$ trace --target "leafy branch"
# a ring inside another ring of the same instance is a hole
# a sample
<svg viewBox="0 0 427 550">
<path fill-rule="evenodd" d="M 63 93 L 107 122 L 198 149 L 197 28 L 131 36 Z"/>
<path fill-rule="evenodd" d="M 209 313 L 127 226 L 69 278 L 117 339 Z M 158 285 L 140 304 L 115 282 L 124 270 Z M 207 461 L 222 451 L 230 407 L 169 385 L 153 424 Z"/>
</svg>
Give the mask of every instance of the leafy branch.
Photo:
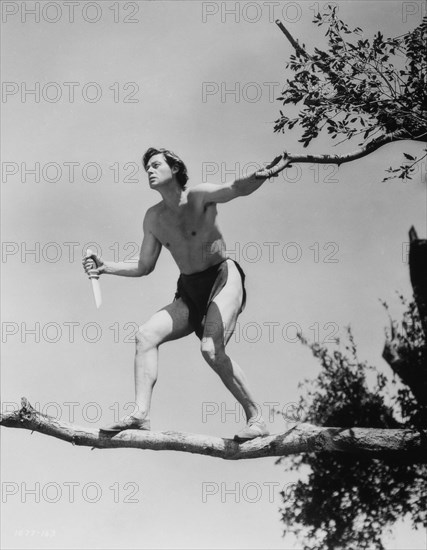
<svg viewBox="0 0 427 550">
<path fill-rule="evenodd" d="M 285 107 L 292 105 L 301 107 L 296 117 L 289 117 L 280 109 L 280 117 L 275 122 L 274 131 L 285 133 L 298 125 L 302 130 L 300 141 L 305 148 L 325 128 L 332 140 L 343 138 L 340 142 L 351 140 L 362 133 L 363 137 L 359 145 L 367 155 L 386 143 L 403 140 L 427 141 L 427 48 L 427 17 L 412 32 L 393 38 L 385 38 L 380 31 L 370 40 L 363 38 L 362 30 L 358 27 L 351 29 L 336 15 L 336 7 L 330 6 L 323 14 L 316 14 L 313 22 L 319 26 L 326 25 L 327 51 L 315 48 L 313 53 L 308 53 L 305 47 L 298 42 L 279 19 L 276 23 L 295 50 L 286 66 L 293 72 L 293 79 L 287 79 L 285 88 L 278 99 Z M 415 171 L 414 167 L 424 159 L 426 155 L 419 158 L 405 154 L 406 158 L 415 162 L 409 166 L 403 164 L 398 168 L 388 170 L 389 175 L 385 180 L 395 177 L 410 180 Z M 344 162 L 360 158 L 361 154 L 339 155 L 334 159 L 345 158 Z M 295 161 L 295 156 L 288 153 L 288 157 Z M 298 162 L 305 162 L 301 155 Z"/>
</svg>

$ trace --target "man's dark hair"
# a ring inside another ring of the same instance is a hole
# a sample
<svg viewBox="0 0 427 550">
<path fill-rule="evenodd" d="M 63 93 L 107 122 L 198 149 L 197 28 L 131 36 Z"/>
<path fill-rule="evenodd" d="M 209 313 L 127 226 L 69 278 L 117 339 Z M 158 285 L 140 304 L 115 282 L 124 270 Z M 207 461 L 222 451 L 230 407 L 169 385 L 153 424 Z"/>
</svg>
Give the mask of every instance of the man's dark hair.
<svg viewBox="0 0 427 550">
<path fill-rule="evenodd" d="M 162 154 L 170 167 L 178 167 L 178 170 L 176 174 L 177 179 L 182 189 L 185 189 L 188 178 L 187 168 L 183 161 L 174 153 L 172 151 L 162 148 L 159 149 L 151 147 L 144 154 L 142 160 L 145 170 L 148 162 L 153 155 Z"/>
</svg>

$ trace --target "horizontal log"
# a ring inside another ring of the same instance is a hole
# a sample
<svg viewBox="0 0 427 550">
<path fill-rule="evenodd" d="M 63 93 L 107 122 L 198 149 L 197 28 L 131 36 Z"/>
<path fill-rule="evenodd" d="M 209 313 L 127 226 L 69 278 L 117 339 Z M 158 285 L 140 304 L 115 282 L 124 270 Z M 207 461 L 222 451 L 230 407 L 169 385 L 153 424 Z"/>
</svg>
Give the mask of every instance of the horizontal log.
<svg viewBox="0 0 427 550">
<path fill-rule="evenodd" d="M 231 460 L 267 457 L 279 457 L 307 452 L 338 452 L 383 458 L 398 459 L 409 457 L 411 462 L 427 462 L 427 430 L 355 428 L 320 427 L 305 423 L 301 423 L 284 433 L 276 434 L 241 443 L 228 439 L 203 435 L 171 431 L 159 432 L 136 430 L 127 430 L 112 436 L 103 434 L 99 429 L 77 426 L 43 414 L 33 408 L 26 398 L 22 398 L 21 409 L 0 415 L 0 425 L 12 428 L 19 428 L 39 432 L 77 445 L 100 449 L 113 448 L 135 448 L 159 451 L 163 450 L 187 452 Z"/>
</svg>

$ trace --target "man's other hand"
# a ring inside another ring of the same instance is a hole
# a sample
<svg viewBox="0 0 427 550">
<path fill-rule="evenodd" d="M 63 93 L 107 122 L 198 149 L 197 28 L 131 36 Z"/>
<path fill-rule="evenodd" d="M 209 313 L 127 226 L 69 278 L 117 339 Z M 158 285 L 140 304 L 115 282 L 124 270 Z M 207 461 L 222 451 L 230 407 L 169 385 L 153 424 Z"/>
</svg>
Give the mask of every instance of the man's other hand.
<svg viewBox="0 0 427 550">
<path fill-rule="evenodd" d="M 274 158 L 272 162 L 268 164 L 265 168 L 256 172 L 255 175 L 256 178 L 266 178 L 277 177 L 279 173 L 287 166 L 291 163 L 290 159 L 286 158 L 286 153 L 278 156 Z"/>
<path fill-rule="evenodd" d="M 88 256 L 88 253 L 82 260 L 83 268 L 89 278 L 98 278 L 105 270 L 105 264 L 102 258 L 96 254 L 91 252 Z"/>
</svg>

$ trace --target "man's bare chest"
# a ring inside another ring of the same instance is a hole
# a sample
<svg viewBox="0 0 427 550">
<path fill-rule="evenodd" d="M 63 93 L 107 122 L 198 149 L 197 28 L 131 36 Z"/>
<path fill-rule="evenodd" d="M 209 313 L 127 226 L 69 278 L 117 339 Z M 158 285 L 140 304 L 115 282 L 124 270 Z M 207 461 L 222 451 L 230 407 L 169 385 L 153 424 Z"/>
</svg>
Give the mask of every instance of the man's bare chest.
<svg viewBox="0 0 427 550">
<path fill-rule="evenodd" d="M 204 234 L 209 231 L 210 221 L 204 212 L 186 210 L 180 215 L 173 215 L 163 214 L 159 215 L 156 221 L 155 228 L 156 236 L 161 243 L 167 246 L 178 243 L 196 241 Z"/>
</svg>

